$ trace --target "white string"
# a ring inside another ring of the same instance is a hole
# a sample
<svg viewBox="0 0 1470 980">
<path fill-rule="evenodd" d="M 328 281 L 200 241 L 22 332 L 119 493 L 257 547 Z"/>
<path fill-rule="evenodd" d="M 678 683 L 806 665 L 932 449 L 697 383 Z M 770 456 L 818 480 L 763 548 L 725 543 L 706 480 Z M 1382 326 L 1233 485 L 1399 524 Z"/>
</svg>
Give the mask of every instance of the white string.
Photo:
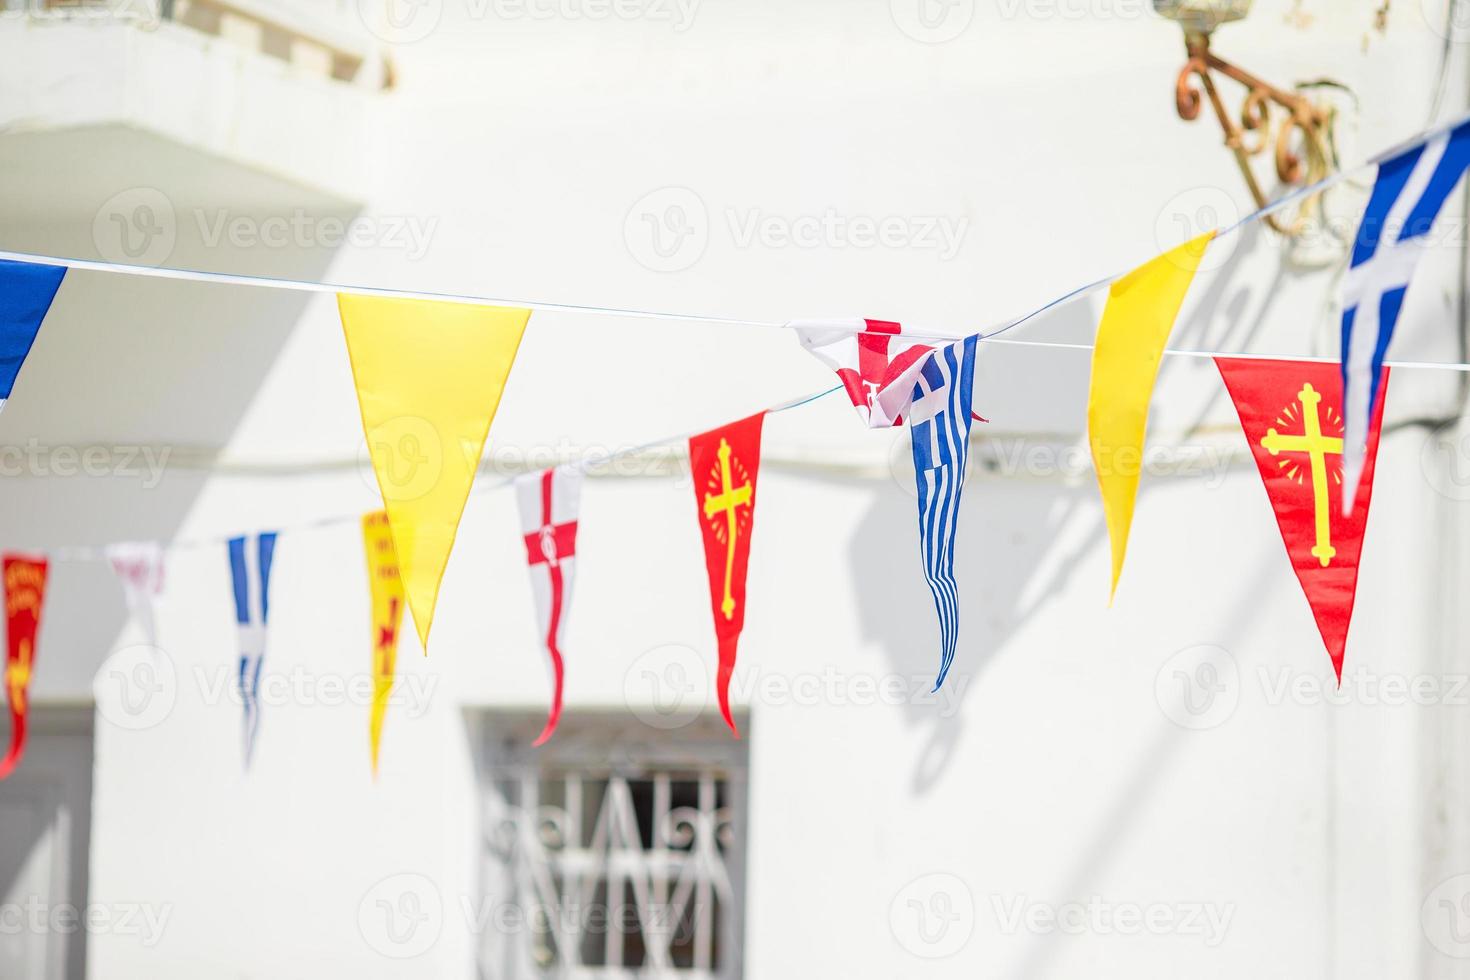
<svg viewBox="0 0 1470 980">
<path fill-rule="evenodd" d="M 345 293 L 391 298 L 433 300 L 582 314 L 788 328 L 793 324 L 707 315 L 591 306 L 553 302 L 387 288 L 202 271 L 159 266 L 151 267 L 0 250 L 0 259 L 25 263 L 58 265 L 73 269 L 156 278 L 280 289 L 318 293 Z M 1372 157 L 1368 163 L 1336 173 L 1298 189 L 1244 217 L 1215 235 L 1218 240 L 1301 199 L 1326 190 L 1357 172 L 1470 121 L 1470 113 L 1426 131 Z M 1046 311 L 1116 282 L 1126 271 L 1075 288 L 1027 314 L 978 334 L 981 342 L 1022 347 L 1091 351 L 1092 344 L 997 339 L 1002 335 Z M 570 464 L 586 471 L 620 458 L 687 439 L 695 433 L 668 437 L 593 459 Z M 104 547 L 65 547 L 45 552 L 53 559 L 63 561 L 106 560 Z M 1275 359 L 1281 355 L 1178 349 L 1165 349 L 1164 356 L 1201 358 L 1230 357 L 1249 359 Z M 1392 367 L 1470 372 L 1470 363 L 1410 361 L 1385 362 Z M 279 529 L 284 532 L 330 527 L 360 520 L 361 513 L 323 518 Z M 798 408 L 842 389 L 838 386 L 766 409 L 769 414 Z M 215 538 L 167 543 L 167 551 L 220 545 L 226 538 Z M 514 477 L 472 487 L 471 493 L 490 492 L 513 484 Z M 947 341 L 961 337 L 907 332 L 914 338 Z M 1337 358 L 1299 357 L 1294 360 L 1337 364 Z"/>
<path fill-rule="evenodd" d="M 619 459 L 662 446 L 684 442 L 703 431 L 699 430 L 627 448 L 593 459 L 579 460 L 564 465 L 578 469 L 585 473 Z M 51 549 L 28 549 L 28 553 L 42 553 L 56 561 L 103 561 L 108 559 L 107 546 L 74 546 Z M 289 533 L 339 526 L 360 521 L 363 512 L 330 516 L 276 528 L 276 533 Z M 774 414 L 798 408 L 842 390 L 840 385 L 775 405 L 764 410 L 764 414 Z M 169 552 L 220 546 L 229 539 L 226 535 L 206 538 L 168 542 L 162 547 Z M 476 482 L 471 489 L 472 494 L 488 493 L 514 485 L 516 477 L 509 477 L 486 483 Z"/>
<path fill-rule="evenodd" d="M 1279 354 L 1245 353 L 1240 352 L 1166 348 L 1163 352 L 1163 356 L 1195 358 L 1228 358 L 1258 360 L 1278 360 L 1287 359 L 1299 362 L 1340 364 L 1339 358 L 1320 356 L 1295 356 L 1285 357 Z M 1093 344 L 998 339 L 993 337 L 980 337 L 981 342 L 1012 346 L 1088 351 L 1095 349 Z M 1385 366 L 1400 369 L 1436 369 L 1470 373 L 1470 363 L 1422 361 L 1385 360 Z"/>
<path fill-rule="evenodd" d="M 164 279 L 259 287 L 318 293 L 343 293 L 390 298 L 413 299 L 499 306 L 553 312 L 635 318 L 673 320 L 745 326 L 790 327 L 789 323 L 705 314 L 634 309 L 382 287 L 207 271 L 161 266 L 143 266 L 32 253 L 0 250 L 0 259 L 23 263 L 56 265 L 72 269 Z M 1328 189 L 1360 171 L 1470 121 L 1470 113 L 1427 130 L 1371 157 L 1365 164 L 1335 172 L 1310 185 L 1306 185 L 1249 214 L 1216 234 L 1216 239 L 1223 238 L 1302 199 Z M 1113 283 L 1126 274 L 1126 270 L 1071 290 L 1027 314 L 978 333 L 989 336 L 1002 334 L 1059 305 Z M 920 339 L 955 340 L 976 332 L 972 330 L 959 335 L 906 333 Z M 1464 371 L 1465 365 L 1454 365 Z"/>
</svg>

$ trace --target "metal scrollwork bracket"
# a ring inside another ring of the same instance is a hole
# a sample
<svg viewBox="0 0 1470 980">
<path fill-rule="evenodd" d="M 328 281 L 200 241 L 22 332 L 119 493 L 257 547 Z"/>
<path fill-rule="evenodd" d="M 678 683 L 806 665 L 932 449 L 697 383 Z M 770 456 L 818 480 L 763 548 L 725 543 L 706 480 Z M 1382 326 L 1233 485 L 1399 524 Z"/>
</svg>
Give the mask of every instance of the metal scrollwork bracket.
<svg viewBox="0 0 1470 980">
<path fill-rule="evenodd" d="M 1176 107 L 1181 118 L 1191 122 L 1199 117 L 1207 97 L 1224 132 L 1226 146 L 1231 150 L 1258 208 L 1269 204 L 1253 165 L 1252 159 L 1271 150 L 1277 178 L 1285 185 L 1309 185 L 1326 176 L 1337 164 L 1333 133 L 1335 109 L 1315 103 L 1303 93 L 1280 89 L 1217 56 L 1211 49 L 1208 34 L 1186 34 L 1188 60 L 1176 80 Z M 1283 222 L 1277 214 L 1265 218 L 1274 230 L 1289 237 L 1298 237 L 1321 212 L 1320 193 L 1303 199 L 1290 221 Z M 1227 109 L 1215 83 L 1214 72 L 1236 82 L 1248 90 L 1237 121 Z M 1284 110 L 1279 123 L 1275 117 Z"/>
</svg>

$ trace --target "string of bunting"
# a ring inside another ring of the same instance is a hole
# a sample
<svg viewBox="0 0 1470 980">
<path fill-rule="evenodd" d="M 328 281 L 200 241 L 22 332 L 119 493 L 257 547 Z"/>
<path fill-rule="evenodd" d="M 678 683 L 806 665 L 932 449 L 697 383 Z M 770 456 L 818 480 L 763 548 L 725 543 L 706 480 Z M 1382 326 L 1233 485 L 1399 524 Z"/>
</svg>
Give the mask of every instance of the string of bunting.
<svg viewBox="0 0 1470 980">
<path fill-rule="evenodd" d="M 1108 295 L 1093 345 L 1038 344 L 1093 349 L 1087 434 L 1110 540 L 1112 597 L 1122 578 L 1157 370 L 1164 355 L 1213 356 L 1239 417 L 1292 562 L 1340 682 L 1391 364 L 1386 357 L 1409 283 L 1437 215 L 1470 164 L 1470 116 L 1427 132 L 1373 159 L 1379 171 L 1353 246 L 1342 295 L 1342 362 L 1168 349 L 1167 342 L 1198 269 L 1213 241 L 1346 177 L 1342 171 L 1260 210 L 1228 229 L 1204 233 L 1124 274 L 1089 283 L 991 331 L 960 338 L 929 336 L 880 320 L 789 321 L 803 346 L 836 373 L 841 385 L 687 438 L 718 653 L 716 692 L 722 717 L 738 738 L 728 693 L 744 621 L 764 418 L 843 390 L 868 428 L 908 427 L 915 472 L 922 571 L 933 597 L 941 639 L 936 691 L 953 665 L 959 640 L 959 591 L 955 575 L 956 530 L 975 413 L 974 367 L 981 342 L 1035 344 L 995 338 L 1049 309 L 1106 286 Z M 715 317 L 439 295 L 0 253 L 0 408 L 5 402 L 68 268 L 336 293 L 365 436 L 384 508 L 360 517 L 369 584 L 374 692 L 369 725 L 371 768 L 375 775 L 405 606 L 426 655 L 440 586 L 496 411 L 530 316 L 535 309 L 729 323 L 761 323 Z M 576 540 L 583 478 L 591 463 L 563 465 L 496 485 L 513 485 L 553 690 L 540 746 L 554 735 L 562 708 L 566 633 L 577 554 Z M 242 750 L 248 769 L 261 727 L 259 688 L 265 661 L 271 573 L 279 531 L 262 531 L 226 541 L 239 636 L 237 688 L 243 705 Z M 15 770 L 24 755 L 31 680 L 48 571 L 47 555 L 3 555 L 7 632 L 4 685 L 12 719 L 11 745 L 0 764 L 0 780 Z M 165 550 L 157 541 L 55 551 L 52 558 L 106 558 L 118 575 L 132 613 L 151 643 L 156 639 L 152 605 L 162 587 Z M 410 444 L 438 449 L 432 465 L 400 469 L 397 449 Z M 1470 370 L 1470 365 L 1410 362 L 1408 366 Z"/>
</svg>

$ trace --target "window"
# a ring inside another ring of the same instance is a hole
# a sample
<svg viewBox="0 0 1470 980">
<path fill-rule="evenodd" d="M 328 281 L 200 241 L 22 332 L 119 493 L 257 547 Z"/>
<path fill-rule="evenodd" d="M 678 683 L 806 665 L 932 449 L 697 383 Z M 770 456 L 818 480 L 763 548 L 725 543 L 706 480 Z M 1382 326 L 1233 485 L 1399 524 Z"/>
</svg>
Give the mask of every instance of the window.
<svg viewBox="0 0 1470 980">
<path fill-rule="evenodd" d="M 545 748 L 531 749 L 541 718 L 510 719 L 497 715 L 485 719 L 481 739 L 484 794 L 482 896 L 490 911 L 480 942 L 482 973 L 511 980 L 550 977 L 621 977 L 737 980 L 741 975 L 746 742 L 733 740 L 719 722 L 700 720 L 670 732 L 655 731 L 627 718 L 565 717 L 555 738 Z"/>
</svg>

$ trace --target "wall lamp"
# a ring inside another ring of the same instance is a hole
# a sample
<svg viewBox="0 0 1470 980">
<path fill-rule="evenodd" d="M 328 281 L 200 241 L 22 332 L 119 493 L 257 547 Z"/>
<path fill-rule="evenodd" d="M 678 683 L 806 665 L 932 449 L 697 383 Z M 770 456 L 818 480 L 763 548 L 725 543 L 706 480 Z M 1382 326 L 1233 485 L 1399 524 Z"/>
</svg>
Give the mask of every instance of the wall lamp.
<svg viewBox="0 0 1470 980">
<path fill-rule="evenodd" d="M 1220 25 L 1247 17 L 1253 0 L 1153 0 L 1154 11 L 1179 23 L 1184 31 L 1188 59 L 1176 81 L 1176 104 L 1179 117 L 1190 122 L 1198 118 L 1207 98 L 1224 132 L 1225 144 L 1232 152 L 1258 208 L 1269 203 L 1251 161 L 1271 148 L 1277 179 L 1284 185 L 1305 185 L 1325 177 L 1337 163 L 1333 132 L 1335 112 L 1331 106 L 1317 104 L 1299 91 L 1289 91 L 1273 85 L 1223 59 L 1211 49 L 1211 35 Z M 1290 237 L 1298 237 L 1321 212 L 1319 194 L 1303 200 L 1289 223 L 1272 214 L 1267 220 L 1275 230 Z M 1247 89 L 1238 122 L 1227 109 L 1215 82 L 1216 72 Z M 1315 84 L 1342 88 L 1336 83 L 1323 81 Z M 1285 111 L 1278 122 L 1279 109 Z"/>
</svg>

